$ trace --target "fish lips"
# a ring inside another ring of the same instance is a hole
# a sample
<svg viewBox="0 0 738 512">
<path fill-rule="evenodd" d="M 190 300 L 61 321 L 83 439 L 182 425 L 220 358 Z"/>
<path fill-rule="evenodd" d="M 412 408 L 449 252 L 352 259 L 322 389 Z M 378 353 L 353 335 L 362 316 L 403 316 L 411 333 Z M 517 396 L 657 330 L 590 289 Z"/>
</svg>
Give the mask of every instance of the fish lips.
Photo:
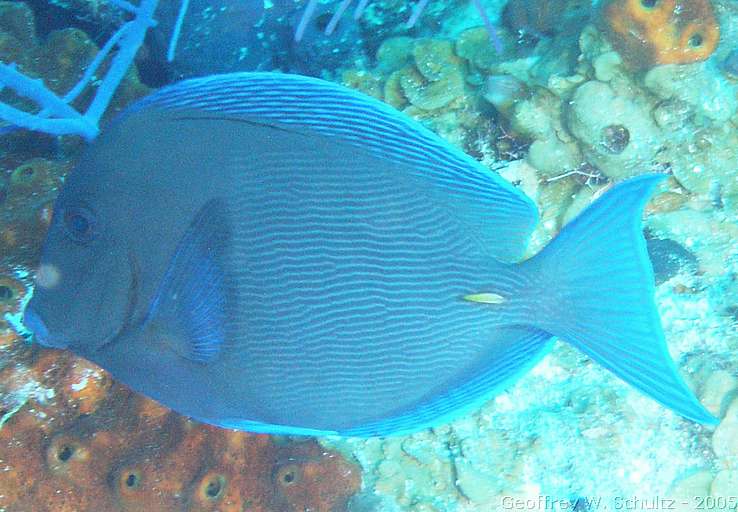
<svg viewBox="0 0 738 512">
<path fill-rule="evenodd" d="M 64 349 L 69 346 L 69 339 L 66 335 L 58 333 L 51 334 L 46 324 L 42 318 L 35 310 L 30 303 L 24 312 L 23 323 L 26 328 L 33 332 L 35 341 L 48 348 Z"/>
<path fill-rule="evenodd" d="M 69 349 L 83 356 L 98 350 L 119 338 L 130 327 L 136 307 L 138 296 L 138 267 L 133 257 L 129 254 L 127 267 L 130 271 L 110 275 L 118 275 L 117 283 L 111 282 L 100 295 L 97 307 L 91 310 L 80 304 L 64 304 L 52 297 L 55 291 L 37 287 L 24 312 L 23 323 L 34 335 L 34 340 L 44 347 L 59 349 Z M 105 330 L 99 328 L 112 323 L 112 327 Z M 85 293 L 78 293 L 79 297 Z"/>
</svg>

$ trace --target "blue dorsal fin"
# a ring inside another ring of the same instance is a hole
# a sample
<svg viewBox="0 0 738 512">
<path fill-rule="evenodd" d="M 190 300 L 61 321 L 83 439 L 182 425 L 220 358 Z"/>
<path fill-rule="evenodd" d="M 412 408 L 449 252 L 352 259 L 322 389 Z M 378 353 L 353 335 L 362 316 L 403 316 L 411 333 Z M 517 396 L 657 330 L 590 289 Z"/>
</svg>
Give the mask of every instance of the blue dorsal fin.
<svg viewBox="0 0 738 512">
<path fill-rule="evenodd" d="M 537 222 L 537 211 L 532 201 L 506 181 L 417 122 L 380 101 L 337 84 L 309 77 L 278 73 L 257 73 L 246 72 L 210 76 L 180 82 L 164 88 L 129 107 L 121 117 L 150 110 L 215 114 L 308 131 L 360 148 L 373 156 L 404 163 L 422 179 L 431 181 L 455 207 L 455 214 L 469 225 L 485 245 L 492 256 L 503 261 L 516 261 L 521 257 L 530 235 Z"/>
<path fill-rule="evenodd" d="M 220 262 L 228 237 L 227 222 L 223 206 L 219 200 L 211 200 L 204 205 L 197 214 L 181 239 L 165 273 L 157 293 L 151 305 L 146 323 L 155 325 L 170 347 L 184 357 L 193 361 L 206 362 L 213 360 L 219 354 L 224 342 L 226 291 L 223 268 Z"/>
</svg>

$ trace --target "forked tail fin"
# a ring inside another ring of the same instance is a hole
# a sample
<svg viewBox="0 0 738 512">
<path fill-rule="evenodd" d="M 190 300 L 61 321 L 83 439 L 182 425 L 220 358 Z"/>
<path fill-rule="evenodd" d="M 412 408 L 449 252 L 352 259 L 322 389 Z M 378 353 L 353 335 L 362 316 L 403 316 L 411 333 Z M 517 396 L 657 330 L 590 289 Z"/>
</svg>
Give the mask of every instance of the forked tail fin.
<svg viewBox="0 0 738 512">
<path fill-rule="evenodd" d="M 643 175 L 626 181 L 612 188 L 565 227 L 557 237 L 537 255 L 521 265 L 539 292 L 534 294 L 537 314 L 535 325 L 571 344 L 648 396 L 685 417 L 701 423 L 714 424 L 718 421 L 700 403 L 679 374 L 668 352 L 654 298 L 654 277 L 642 231 L 641 218 L 644 206 L 657 185 L 664 177 L 660 175 Z"/>
</svg>

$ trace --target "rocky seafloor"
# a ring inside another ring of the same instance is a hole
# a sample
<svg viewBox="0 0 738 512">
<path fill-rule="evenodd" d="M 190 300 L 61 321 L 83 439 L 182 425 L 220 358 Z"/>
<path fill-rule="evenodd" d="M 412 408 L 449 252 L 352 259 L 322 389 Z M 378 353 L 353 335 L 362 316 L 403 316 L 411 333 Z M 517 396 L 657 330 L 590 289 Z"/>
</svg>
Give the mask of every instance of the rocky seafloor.
<svg viewBox="0 0 738 512">
<path fill-rule="evenodd" d="M 496 54 L 474 10 L 464 2 L 436 2 L 428 19 L 410 32 L 388 15 L 406 2 L 374 2 L 362 23 L 342 33 L 362 42 L 352 54 L 339 37 L 341 60 L 306 69 L 381 99 L 422 122 L 518 186 L 537 203 L 542 217 L 528 251 L 533 255 L 604 188 L 628 177 L 652 171 L 670 174 L 648 206 L 644 220 L 657 282 L 657 301 L 671 355 L 699 398 L 721 421 L 717 427 L 704 427 L 684 420 L 636 392 L 563 342 L 529 374 L 480 410 L 443 427 L 404 437 L 362 440 L 329 438 L 294 446 L 287 440 L 245 435 L 234 442 L 231 434 L 166 415 L 175 434 L 169 439 L 146 439 L 145 428 L 166 414 L 112 385 L 100 370 L 63 355 L 31 346 L 10 328 L 31 288 L 33 267 L 56 190 L 80 149 L 80 142 L 15 132 L 0 139 L 0 316 L 9 315 L 0 337 L 0 511 L 64 509 L 53 491 L 61 486 L 89 496 L 109 494 L 110 503 L 133 510 L 143 502 L 130 499 L 128 481 L 162 499 L 148 508 L 152 511 L 188 506 L 230 511 L 206 490 L 231 481 L 236 461 L 249 468 L 242 491 L 262 496 L 262 510 L 324 510 L 440 512 L 526 510 L 655 509 L 655 499 L 675 500 L 674 510 L 736 510 L 738 497 L 738 6 L 733 1 L 609 1 L 595 7 L 576 0 L 485 2 L 505 47 Z M 19 2 L 0 3 L 0 59 L 17 61 L 62 90 L 72 85 L 85 65 L 81 53 L 96 45 L 81 28 L 56 29 L 40 37 L 33 29 L 33 14 Z M 67 438 L 67 445 L 89 454 L 106 445 L 107 465 L 96 462 L 105 478 L 85 480 L 91 469 L 57 445 Z M 147 90 L 133 71 L 115 101 L 118 109 Z M 199 433 L 198 449 L 210 455 L 198 464 L 171 463 L 193 444 L 191 429 Z M 121 395 L 130 403 L 124 423 L 116 423 L 107 412 Z M 253 467 L 231 451 L 258 438 Z M 320 59 L 320 52 L 284 56 L 279 51 L 274 66 L 290 71 L 299 55 Z M 166 484 L 145 479 L 146 470 L 174 476 Z M 302 487 L 285 485 L 283 471 L 297 471 Z M 197 59 L 193 33 L 185 40 L 184 55 Z M 283 470 L 290 457 L 306 465 Z M 124 432 L 116 443 L 109 436 L 115 430 Z M 188 497 L 166 502 L 166 494 Z M 143 446 L 155 447 L 146 458 Z M 171 75 L 190 72 L 185 66 Z"/>
</svg>

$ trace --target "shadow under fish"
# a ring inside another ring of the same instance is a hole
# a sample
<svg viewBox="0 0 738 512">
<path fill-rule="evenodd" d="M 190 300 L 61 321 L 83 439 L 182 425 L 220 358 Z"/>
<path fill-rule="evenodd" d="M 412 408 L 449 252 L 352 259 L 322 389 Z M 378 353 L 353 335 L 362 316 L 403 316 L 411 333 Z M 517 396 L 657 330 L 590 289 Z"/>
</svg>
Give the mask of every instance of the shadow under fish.
<svg viewBox="0 0 738 512">
<path fill-rule="evenodd" d="M 715 423 L 679 375 L 668 353 L 654 299 L 654 280 L 640 221 L 644 205 L 663 176 L 643 175 L 614 186 L 573 221 L 535 257 L 519 261 L 538 216 L 531 200 L 504 180 L 417 123 L 383 103 L 335 84 L 301 76 L 270 73 L 235 73 L 186 81 L 164 88 L 128 108 L 91 145 L 59 194 L 25 321 L 42 345 L 69 349 L 103 367 L 128 386 L 188 416 L 223 427 L 270 433 L 368 436 L 407 433 L 448 421 L 479 407 L 533 367 L 551 348 L 554 336 L 566 341 L 654 400 L 695 422 Z"/>
</svg>

